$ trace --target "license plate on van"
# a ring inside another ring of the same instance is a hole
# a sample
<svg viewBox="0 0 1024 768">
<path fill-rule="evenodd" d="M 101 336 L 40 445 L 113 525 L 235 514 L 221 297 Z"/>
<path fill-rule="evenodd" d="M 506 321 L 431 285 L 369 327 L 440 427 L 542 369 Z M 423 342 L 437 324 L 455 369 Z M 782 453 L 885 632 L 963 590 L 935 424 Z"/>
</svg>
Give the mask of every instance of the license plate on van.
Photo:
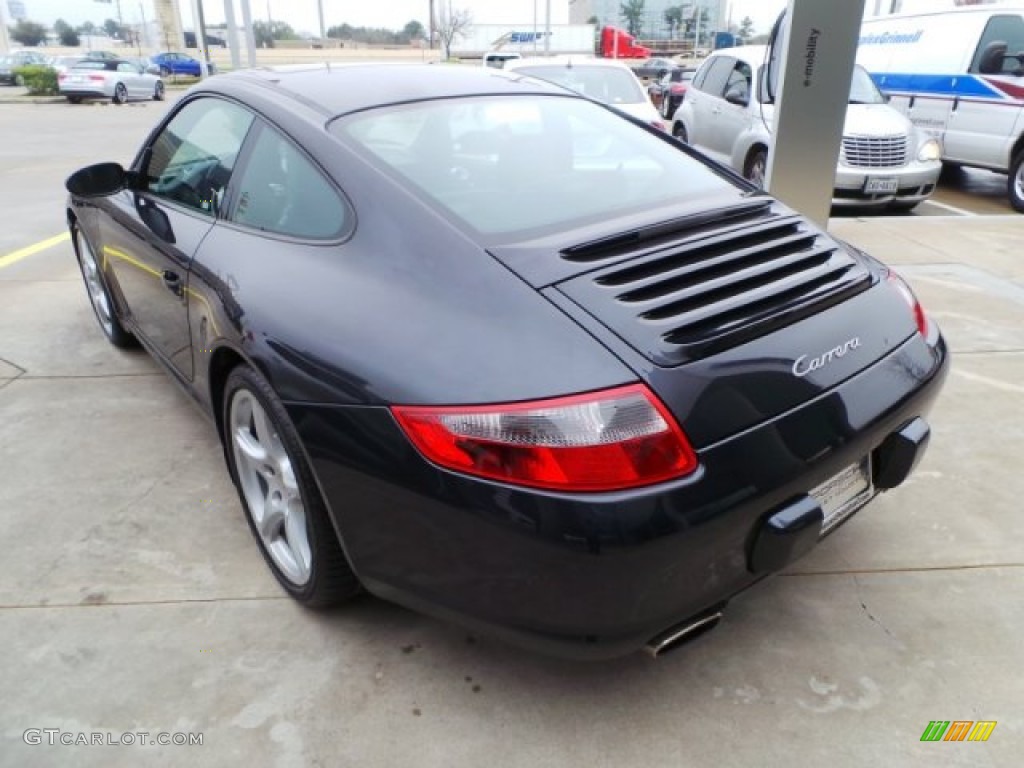
<svg viewBox="0 0 1024 768">
<path fill-rule="evenodd" d="M 891 194 L 898 192 L 898 179 L 895 177 L 868 177 L 865 184 L 864 191 L 869 194 Z"/>
<path fill-rule="evenodd" d="M 818 502 L 824 514 L 821 531 L 821 536 L 826 534 L 867 502 L 875 494 L 871 480 L 870 459 L 866 458 L 861 461 L 848 467 L 831 478 L 810 491 L 810 496 Z"/>
</svg>

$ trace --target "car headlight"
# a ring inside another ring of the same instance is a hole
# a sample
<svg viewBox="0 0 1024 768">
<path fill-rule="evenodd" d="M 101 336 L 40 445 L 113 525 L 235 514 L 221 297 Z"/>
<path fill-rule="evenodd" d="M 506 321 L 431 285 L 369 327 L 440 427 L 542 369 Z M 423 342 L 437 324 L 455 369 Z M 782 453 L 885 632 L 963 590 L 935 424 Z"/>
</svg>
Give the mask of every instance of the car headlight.
<svg viewBox="0 0 1024 768">
<path fill-rule="evenodd" d="M 938 140 L 934 138 L 930 138 L 921 143 L 918 153 L 918 160 L 922 162 L 928 162 L 940 160 L 942 153 L 941 146 Z"/>
</svg>

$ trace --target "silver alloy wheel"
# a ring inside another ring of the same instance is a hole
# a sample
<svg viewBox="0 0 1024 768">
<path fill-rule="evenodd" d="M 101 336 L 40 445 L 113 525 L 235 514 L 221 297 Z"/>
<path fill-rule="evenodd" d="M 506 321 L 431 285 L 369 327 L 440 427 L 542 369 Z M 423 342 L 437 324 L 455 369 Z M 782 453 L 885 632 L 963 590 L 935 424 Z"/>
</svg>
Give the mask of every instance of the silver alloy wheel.
<svg viewBox="0 0 1024 768">
<path fill-rule="evenodd" d="M 123 104 L 127 99 L 127 93 L 126 88 L 123 83 L 117 83 L 114 90 L 114 94 L 112 98 L 112 101 L 117 104 Z"/>
<path fill-rule="evenodd" d="M 1013 183 L 1014 185 L 1014 192 L 1018 200 L 1024 201 L 1024 163 L 1021 163 L 1018 167 Z"/>
<path fill-rule="evenodd" d="M 303 586 L 311 576 L 312 556 L 308 534 L 306 513 L 290 458 L 274 426 L 262 405 L 249 390 L 241 388 L 232 395 L 229 419 L 229 431 L 238 479 L 250 516 L 268 554 L 281 573 L 296 586 Z"/>
<path fill-rule="evenodd" d="M 110 337 L 113 333 L 113 320 L 109 296 L 103 283 L 99 267 L 94 254 L 87 240 L 82 234 L 80 230 L 76 230 L 76 242 L 89 298 L 104 332 Z"/>
</svg>

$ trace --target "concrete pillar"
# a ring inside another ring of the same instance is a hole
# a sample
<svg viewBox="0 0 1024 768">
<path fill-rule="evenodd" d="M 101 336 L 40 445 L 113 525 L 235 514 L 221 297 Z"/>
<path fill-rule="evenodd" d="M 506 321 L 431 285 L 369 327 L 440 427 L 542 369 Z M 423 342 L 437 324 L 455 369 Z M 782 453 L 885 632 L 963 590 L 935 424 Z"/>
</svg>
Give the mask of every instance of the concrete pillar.
<svg viewBox="0 0 1024 768">
<path fill-rule="evenodd" d="M 226 41 L 229 48 L 230 58 L 232 69 L 236 69 L 240 68 L 240 62 L 239 39 L 234 10 L 234 0 L 224 0 L 225 23 L 227 28 L 226 35 Z"/>
</svg>

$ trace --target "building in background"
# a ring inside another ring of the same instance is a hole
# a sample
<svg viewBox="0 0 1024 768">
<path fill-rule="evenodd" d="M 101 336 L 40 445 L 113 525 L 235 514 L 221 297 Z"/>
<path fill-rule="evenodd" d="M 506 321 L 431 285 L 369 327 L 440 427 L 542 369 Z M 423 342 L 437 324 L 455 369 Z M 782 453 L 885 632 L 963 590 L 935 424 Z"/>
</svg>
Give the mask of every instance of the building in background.
<svg viewBox="0 0 1024 768">
<path fill-rule="evenodd" d="M 668 24 L 664 13 L 670 8 L 681 7 L 685 15 L 689 17 L 699 8 L 705 10 L 709 28 L 702 33 L 713 33 L 717 31 L 727 31 L 729 22 L 728 15 L 728 0 L 644 0 L 643 13 L 638 36 L 642 39 L 661 39 L 679 35 Z M 607 25 L 621 27 L 625 27 L 626 23 L 621 14 L 622 0 L 569 0 L 570 23 L 577 24 L 588 23 L 592 18 L 596 18 L 601 26 Z"/>
</svg>

